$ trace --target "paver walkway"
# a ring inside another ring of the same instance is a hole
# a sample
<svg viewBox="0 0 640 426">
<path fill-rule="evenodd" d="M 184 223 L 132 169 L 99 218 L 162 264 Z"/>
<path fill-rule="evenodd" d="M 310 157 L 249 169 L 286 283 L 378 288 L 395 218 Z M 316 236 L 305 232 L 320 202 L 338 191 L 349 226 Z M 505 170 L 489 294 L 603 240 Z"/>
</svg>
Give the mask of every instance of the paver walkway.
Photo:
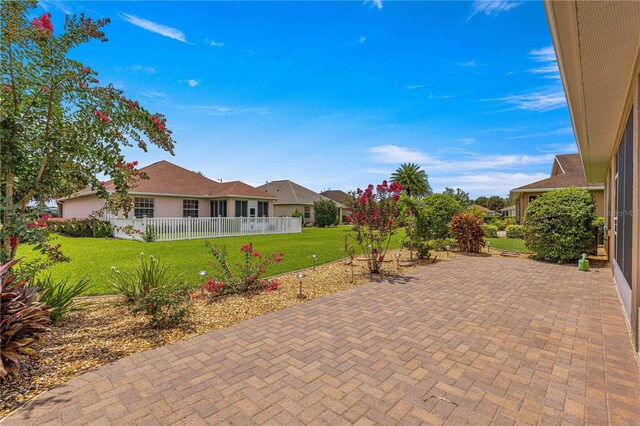
<svg viewBox="0 0 640 426">
<path fill-rule="evenodd" d="M 401 278 L 356 288 L 253 319 L 176 344 L 136 354 L 81 376 L 39 397 L 6 419 L 7 424 L 43 423 L 140 424 L 262 423 L 291 425 L 304 423 L 413 424 L 510 424 L 514 423 L 575 424 L 640 424 L 640 376 L 611 277 L 605 268 L 580 273 L 575 266 L 562 266 L 517 259 L 467 257 L 416 269 Z"/>
</svg>

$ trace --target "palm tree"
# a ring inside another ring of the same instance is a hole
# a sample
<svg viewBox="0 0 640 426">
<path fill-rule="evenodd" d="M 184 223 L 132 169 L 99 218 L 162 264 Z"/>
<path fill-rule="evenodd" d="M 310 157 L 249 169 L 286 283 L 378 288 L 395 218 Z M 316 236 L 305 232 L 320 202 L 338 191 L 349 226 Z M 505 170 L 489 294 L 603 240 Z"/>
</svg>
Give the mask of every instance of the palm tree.
<svg viewBox="0 0 640 426">
<path fill-rule="evenodd" d="M 428 176 L 425 171 L 420 169 L 419 165 L 412 163 L 403 163 L 391 176 L 391 181 L 396 182 L 403 186 L 404 189 L 409 196 L 421 197 L 432 193 L 432 189 L 428 181 Z"/>
</svg>

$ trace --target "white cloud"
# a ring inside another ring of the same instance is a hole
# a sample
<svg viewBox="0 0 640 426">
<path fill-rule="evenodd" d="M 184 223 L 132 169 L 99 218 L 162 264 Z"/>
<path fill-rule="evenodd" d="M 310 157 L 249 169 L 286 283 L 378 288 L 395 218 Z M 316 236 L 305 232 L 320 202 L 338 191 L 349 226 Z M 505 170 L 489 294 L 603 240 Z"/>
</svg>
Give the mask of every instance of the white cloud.
<svg viewBox="0 0 640 426">
<path fill-rule="evenodd" d="M 199 83 L 199 81 L 195 79 L 189 79 L 187 82 L 188 85 L 193 88 L 194 87 L 196 87 Z"/>
<path fill-rule="evenodd" d="M 483 64 L 478 63 L 475 59 L 473 60 L 471 60 L 462 62 L 458 62 L 458 65 L 463 67 L 474 68 L 485 64 Z"/>
<path fill-rule="evenodd" d="M 543 48 L 531 50 L 528 54 L 535 60 L 539 62 L 555 62 L 556 60 L 555 52 L 553 46 L 548 46 Z"/>
<path fill-rule="evenodd" d="M 430 176 L 429 180 L 435 192 L 439 192 L 443 191 L 445 187 L 459 187 L 468 192 L 471 192 L 474 197 L 482 195 L 507 195 L 514 188 L 549 177 L 547 173 L 528 173 L 516 172 L 512 173 L 497 171 L 490 171 L 485 173 L 444 176 Z"/>
<path fill-rule="evenodd" d="M 561 128 L 555 130 L 543 132 L 539 132 L 521 135 L 510 137 L 506 139 L 521 139 L 536 138 L 549 136 L 573 134 L 572 127 L 569 126 Z"/>
<path fill-rule="evenodd" d="M 205 43 L 206 43 L 211 46 L 216 47 L 222 47 L 226 44 L 224 42 L 214 41 L 216 40 L 205 39 Z"/>
<path fill-rule="evenodd" d="M 365 4 L 371 4 L 371 7 L 374 7 L 380 10 L 383 8 L 383 1 L 381 0 L 365 0 L 364 3 Z"/>
<path fill-rule="evenodd" d="M 458 140 L 466 145 L 474 144 L 476 141 L 476 139 L 472 137 L 467 137 L 469 138 L 462 138 Z"/>
<path fill-rule="evenodd" d="M 475 15 L 479 13 L 483 13 L 487 16 L 496 16 L 500 14 L 512 10 L 523 3 L 519 1 L 501 0 L 475 0 L 473 4 L 473 8 L 472 12 L 467 21 Z"/>
<path fill-rule="evenodd" d="M 359 41 L 362 45 L 363 42 L 364 44 L 367 38 L 366 36 L 361 36 L 359 37 Z"/>
<path fill-rule="evenodd" d="M 407 85 L 406 84 L 405 89 L 409 90 L 413 90 L 423 88 L 429 85 L 427 84 L 416 84 L 412 85 Z"/>
<path fill-rule="evenodd" d="M 58 9 L 64 13 L 68 15 L 72 14 L 72 12 L 67 6 L 69 5 L 65 5 L 64 2 L 56 0 L 39 0 L 38 5 L 42 7 L 44 10 L 48 11 L 53 7 Z"/>
<path fill-rule="evenodd" d="M 565 96 L 563 91 L 559 89 L 555 90 L 542 92 L 536 92 L 527 94 L 507 96 L 502 98 L 490 99 L 488 101 L 501 101 L 511 105 L 518 109 L 539 112 L 544 112 L 553 110 L 564 107 L 566 104 Z"/>
<path fill-rule="evenodd" d="M 155 74 L 157 73 L 157 69 L 156 68 L 151 66 L 133 65 L 131 68 L 135 71 L 141 71 L 145 72 L 149 74 Z"/>
<path fill-rule="evenodd" d="M 428 155 L 416 149 L 389 144 L 369 148 L 366 152 L 372 156 L 373 161 L 379 164 L 397 164 L 407 162 L 413 162 L 423 165 L 429 171 L 453 172 L 479 170 L 491 170 L 526 167 L 550 163 L 555 156 L 551 154 L 534 155 L 522 154 L 488 155 L 469 152 L 459 153 L 467 156 L 466 158 L 444 159 Z"/>
<path fill-rule="evenodd" d="M 269 114 L 268 108 L 260 107 L 234 106 L 218 105 L 183 105 L 178 107 L 182 109 L 188 109 L 200 112 L 207 116 L 233 115 L 248 114 L 264 115 Z"/>
<path fill-rule="evenodd" d="M 577 147 L 575 143 L 567 143 L 563 144 L 557 143 L 555 144 L 549 144 L 538 146 L 536 146 L 536 150 L 543 153 L 552 153 L 556 154 L 571 153 L 578 153 Z"/>
<path fill-rule="evenodd" d="M 421 152 L 411 148 L 396 146 L 398 145 L 387 145 L 378 146 L 367 149 L 367 153 L 372 154 L 375 162 L 390 164 L 410 162 L 421 163 L 432 161 L 431 158 Z"/>
<path fill-rule="evenodd" d="M 141 94 L 139 95 L 149 98 L 165 98 L 169 96 L 165 93 L 160 91 L 155 91 L 147 92 L 143 91 L 139 93 Z"/>
<path fill-rule="evenodd" d="M 186 38 L 183 32 L 175 28 L 154 22 L 128 14 L 124 13 L 120 13 L 120 17 L 131 24 L 139 27 L 154 33 L 180 41 L 187 43 Z"/>
<path fill-rule="evenodd" d="M 535 49 L 529 52 L 530 59 L 541 64 L 540 66 L 530 69 L 529 72 L 543 78 L 559 79 L 560 77 L 554 49 L 552 45 L 538 49 Z"/>
</svg>

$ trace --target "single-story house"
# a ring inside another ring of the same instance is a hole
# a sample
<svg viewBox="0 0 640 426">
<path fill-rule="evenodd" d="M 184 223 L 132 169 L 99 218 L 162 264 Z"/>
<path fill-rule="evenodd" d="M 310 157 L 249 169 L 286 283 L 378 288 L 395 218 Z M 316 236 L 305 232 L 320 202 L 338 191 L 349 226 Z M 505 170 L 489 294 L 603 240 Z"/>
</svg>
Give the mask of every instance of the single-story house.
<svg viewBox="0 0 640 426">
<path fill-rule="evenodd" d="M 517 216 L 516 215 L 516 205 L 515 204 L 508 206 L 499 210 L 500 215 L 501 215 L 506 218 L 513 217 Z"/>
<path fill-rule="evenodd" d="M 328 190 L 320 192 L 321 195 L 330 199 L 337 203 L 344 205 L 347 205 L 347 201 L 351 196 L 347 193 L 341 190 Z M 341 222 L 346 224 L 347 220 L 347 210 L 346 208 L 340 213 Z"/>
<path fill-rule="evenodd" d="M 596 212 L 598 216 L 604 216 L 604 183 L 598 183 L 588 182 L 581 162 L 579 154 L 565 154 L 555 156 L 552 167 L 550 177 L 545 179 L 528 184 L 511 190 L 511 199 L 515 201 L 516 211 L 516 219 L 517 223 L 521 223 L 523 219 L 530 202 L 543 193 L 558 189 L 573 187 L 585 189 L 594 195 L 596 206 Z"/>
<path fill-rule="evenodd" d="M 621 2 L 553 1 L 545 0 L 545 8 L 558 64 L 586 182 L 592 185 L 604 185 L 603 209 L 605 220 L 605 243 L 614 281 L 631 330 L 633 344 L 636 351 L 640 349 L 640 99 L 640 1 Z"/>
<path fill-rule="evenodd" d="M 277 199 L 273 204 L 274 216 L 292 216 L 296 211 L 303 214 L 303 224 L 314 224 L 315 216 L 313 206 L 316 201 L 325 200 L 329 200 L 334 202 L 338 208 L 339 218 L 342 218 L 346 211 L 347 207 L 342 203 L 330 199 L 309 189 L 289 180 L 276 180 L 257 187 L 257 189 L 265 191 L 265 193 L 273 194 Z"/>
<path fill-rule="evenodd" d="M 498 216 L 498 213 L 486 207 L 477 204 L 473 204 L 468 207 L 468 210 L 473 211 L 484 213 L 484 215 L 489 217 Z"/>
<path fill-rule="evenodd" d="M 200 174 L 183 168 L 167 161 L 160 161 L 140 169 L 150 178 L 146 180 L 141 180 L 129 191 L 129 195 L 134 198 L 134 209 L 128 213 L 128 217 L 142 218 L 185 217 L 273 217 L 273 203 L 277 197 L 239 181 L 233 181 L 222 183 L 209 179 Z M 96 196 L 96 191 L 86 188 L 70 196 L 57 200 L 60 218 L 85 218 L 104 206 L 104 200 Z M 109 193 L 116 189 L 113 181 L 107 181 L 104 186 Z M 122 213 L 119 217 L 125 217 Z"/>
</svg>

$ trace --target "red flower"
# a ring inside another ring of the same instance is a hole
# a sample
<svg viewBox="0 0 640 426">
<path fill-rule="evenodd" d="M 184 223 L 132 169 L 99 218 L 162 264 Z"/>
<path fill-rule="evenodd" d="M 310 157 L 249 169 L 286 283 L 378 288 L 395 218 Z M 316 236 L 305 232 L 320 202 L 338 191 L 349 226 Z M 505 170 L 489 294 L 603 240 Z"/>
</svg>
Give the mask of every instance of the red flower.
<svg viewBox="0 0 640 426">
<path fill-rule="evenodd" d="M 53 33 L 53 28 L 52 24 L 50 20 L 50 13 L 46 13 L 37 18 L 33 19 L 31 22 L 31 26 L 35 29 L 49 35 Z"/>
<path fill-rule="evenodd" d="M 10 91 L 10 87 L 7 85 L 3 85 L 3 90 L 7 91 L 8 92 Z"/>
<path fill-rule="evenodd" d="M 155 306 L 153 303 L 149 303 L 148 307 L 151 309 Z"/>
<path fill-rule="evenodd" d="M 133 166 L 136 166 L 140 163 L 138 161 L 134 161 L 132 162 Z"/>
<path fill-rule="evenodd" d="M 106 183 L 105 181 L 100 181 L 100 185 L 104 186 Z"/>
<path fill-rule="evenodd" d="M 11 236 L 9 240 L 10 242 L 10 247 L 13 248 L 17 247 L 18 245 L 18 240 L 17 236 Z"/>
<path fill-rule="evenodd" d="M 43 215 L 42 218 L 42 220 L 46 220 L 50 219 L 50 216 L 48 215 Z"/>
</svg>

